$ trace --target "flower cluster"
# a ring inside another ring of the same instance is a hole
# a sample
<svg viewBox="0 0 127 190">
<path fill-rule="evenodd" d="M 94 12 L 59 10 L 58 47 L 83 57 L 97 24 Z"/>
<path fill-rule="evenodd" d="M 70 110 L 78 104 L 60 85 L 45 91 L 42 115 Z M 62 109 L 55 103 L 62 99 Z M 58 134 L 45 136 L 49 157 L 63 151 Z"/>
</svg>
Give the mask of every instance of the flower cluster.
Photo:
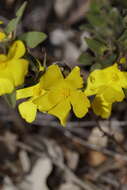
<svg viewBox="0 0 127 190">
<path fill-rule="evenodd" d="M 76 65 L 66 77 L 58 65 L 53 64 L 46 68 L 42 66 L 40 62 L 30 54 L 30 49 L 35 47 L 46 39 L 46 35 L 42 32 L 30 31 L 32 32 L 26 32 L 16 37 L 16 28 L 23 15 L 27 3 L 26 0 L 16 13 L 16 17 L 9 22 L 5 28 L 0 27 L 0 51 L 4 52 L 0 56 L 0 96 L 5 95 L 6 98 L 15 95 L 14 102 L 20 100 L 18 107 L 20 113 L 23 119 L 24 119 L 28 122 L 33 122 L 36 118 L 37 111 L 53 115 L 59 119 L 61 124 L 65 127 L 67 118 L 72 109 L 76 117 L 81 118 L 85 116 L 91 108 L 96 115 L 105 119 L 110 117 L 113 103 L 123 101 L 125 97 L 124 91 L 127 87 L 127 72 L 119 68 L 119 66 L 124 68 L 126 62 L 126 58 L 122 57 L 119 62 L 121 64 L 114 63 L 114 64 L 103 69 L 96 69 L 90 73 L 84 85 L 84 81 L 80 74 L 80 68 Z M 101 50 L 103 49 L 107 50 L 112 48 L 105 49 L 106 47 L 99 43 L 98 40 L 87 39 L 88 45 L 91 51 L 95 51 L 95 54 L 104 56 Z M 95 66 L 92 61 L 92 57 L 87 53 L 86 59 L 89 65 Z M 109 59 L 109 62 L 113 62 L 116 58 L 115 55 L 113 59 Z M 0 21 L 0 25 L 4 25 L 2 21 Z M 29 77 L 31 73 L 33 78 Z M 102 59 L 96 59 L 101 61 Z"/>
<path fill-rule="evenodd" d="M 0 54 L 0 95 L 8 94 L 12 93 L 17 87 L 20 88 L 16 90 L 16 100 L 23 99 L 22 103 L 20 103 L 18 107 L 21 115 L 27 122 L 32 122 L 36 119 L 37 110 L 43 113 L 47 113 L 56 116 L 60 121 L 63 126 L 65 126 L 67 118 L 71 109 L 72 109 L 76 117 L 80 118 L 84 117 L 87 113 L 89 108 L 91 107 L 96 115 L 100 116 L 103 118 L 107 118 L 111 115 L 112 105 L 115 102 L 121 102 L 125 97 L 123 89 L 127 87 L 127 72 L 120 70 L 118 64 L 116 63 L 104 69 L 97 69 L 90 73 L 87 79 L 87 85 L 84 89 L 84 83 L 83 79 L 80 74 L 80 69 L 78 66 L 74 67 L 70 73 L 65 77 L 64 76 L 59 66 L 55 64 L 50 65 L 46 70 L 42 67 L 40 62 L 38 60 L 39 67 L 39 71 L 43 71 L 43 73 L 39 79 L 39 82 L 32 86 L 27 87 L 23 88 L 24 81 L 26 76 L 28 72 L 29 60 L 23 58 L 26 52 L 25 46 L 23 42 L 18 40 L 13 42 L 6 54 Z M 121 64 L 124 64 L 126 60 L 123 57 L 121 60 Z M 2 33 L 0 33 L 0 39 L 5 40 L 6 36 L 2 38 Z M 92 101 L 88 98 L 93 95 Z"/>
<path fill-rule="evenodd" d="M 17 100 L 20 99 L 27 98 L 27 100 L 19 104 L 19 111 L 21 115 L 27 122 L 31 122 L 35 120 L 37 111 L 38 110 L 44 113 L 47 113 L 56 116 L 60 121 L 63 126 L 65 125 L 69 113 L 71 109 L 72 109 L 77 118 L 81 118 L 85 116 L 89 108 L 91 107 L 96 115 L 100 116 L 103 118 L 108 118 L 111 114 L 112 104 L 115 102 L 121 102 L 125 97 L 124 93 L 123 88 L 127 88 L 127 72 L 124 72 L 119 69 L 117 63 L 104 69 L 99 69 L 94 71 L 89 74 L 87 81 L 87 86 L 84 90 L 83 79 L 80 75 L 80 68 L 76 66 L 72 70 L 68 76 L 64 77 L 59 67 L 55 64 L 48 67 L 48 68 L 44 74 L 40 79 L 39 83 L 33 86 L 18 90 L 17 91 Z M 87 97 L 94 96 L 92 103 Z"/>
</svg>

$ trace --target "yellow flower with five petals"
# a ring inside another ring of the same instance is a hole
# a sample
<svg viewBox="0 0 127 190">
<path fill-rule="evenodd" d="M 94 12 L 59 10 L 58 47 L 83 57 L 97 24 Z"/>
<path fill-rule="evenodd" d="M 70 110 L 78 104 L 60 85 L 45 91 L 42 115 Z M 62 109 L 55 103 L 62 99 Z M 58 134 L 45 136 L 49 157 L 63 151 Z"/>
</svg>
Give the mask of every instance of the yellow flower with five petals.
<svg viewBox="0 0 127 190">
<path fill-rule="evenodd" d="M 107 101 L 113 102 L 117 101 L 121 101 L 123 100 L 125 96 L 123 91 L 122 88 L 127 88 L 127 72 L 120 71 L 117 64 L 115 64 L 113 65 L 101 70 L 101 69 L 93 71 L 89 76 L 87 82 L 87 88 L 85 89 L 85 93 L 89 96 L 99 94 L 103 94 L 104 98 L 108 100 Z"/>
<path fill-rule="evenodd" d="M 35 88 L 33 92 L 33 87 L 31 87 L 32 91 L 31 93 L 32 97 L 28 101 L 24 102 L 20 105 L 19 106 L 19 110 L 24 119 L 25 119 L 29 122 L 35 119 L 36 111 L 37 107 L 41 112 L 46 112 L 59 118 L 62 125 L 66 124 L 67 117 L 70 111 L 72 106 L 74 112 L 76 116 L 80 118 L 84 116 L 88 111 L 89 106 L 90 108 L 90 103 L 88 99 L 82 90 L 81 90 L 83 86 L 83 80 L 80 75 L 80 68 L 76 66 L 66 78 L 64 78 L 59 67 L 56 65 L 50 65 L 44 75 L 41 78 L 39 83 L 39 87 L 36 95 L 32 93 L 34 92 L 35 94 L 36 90 Z M 30 92 L 28 87 L 24 92 L 21 90 L 18 91 L 17 98 L 18 99 L 22 97 L 26 97 Z M 24 112 L 26 104 L 27 102 L 27 108 L 30 110 L 25 113 Z M 33 107 L 33 105 L 35 109 L 30 109 L 30 107 Z M 31 106 L 30 104 L 31 101 Z"/>
<path fill-rule="evenodd" d="M 121 102 L 125 97 L 123 90 L 123 88 L 127 88 L 127 72 L 123 72 L 119 69 L 117 64 L 115 62 L 115 64 L 111 66 L 101 70 L 96 70 L 91 73 L 88 78 L 87 89 L 86 87 L 85 93 L 90 96 L 92 95 L 96 95 L 92 105 L 93 110 L 96 115 L 100 115 L 103 118 L 107 118 L 111 115 L 111 111 L 112 105 L 114 102 Z"/>
<path fill-rule="evenodd" d="M 64 78 L 59 67 L 56 65 L 51 65 L 40 81 L 45 91 L 46 91 L 45 94 L 37 98 L 34 102 L 38 107 L 39 110 L 43 112 L 47 112 L 59 118 L 60 121 L 63 126 L 67 123 L 66 122 L 67 118 L 72 106 L 73 111 L 78 118 L 82 118 L 88 111 L 89 106 L 90 108 L 90 104 L 88 99 L 85 94 L 81 90 L 83 86 L 83 80 L 80 75 L 80 68 L 76 66 L 66 78 Z"/>
</svg>

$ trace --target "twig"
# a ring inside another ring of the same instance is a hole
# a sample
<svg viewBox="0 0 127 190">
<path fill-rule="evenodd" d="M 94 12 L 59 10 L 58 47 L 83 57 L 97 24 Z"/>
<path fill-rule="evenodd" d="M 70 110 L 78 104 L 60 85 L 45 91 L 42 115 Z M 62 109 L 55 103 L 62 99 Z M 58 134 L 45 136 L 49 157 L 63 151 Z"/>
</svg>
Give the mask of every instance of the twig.
<svg viewBox="0 0 127 190">
<path fill-rule="evenodd" d="M 51 155 L 47 152 L 46 152 L 48 157 L 51 159 L 52 163 L 64 170 L 64 172 L 68 173 L 71 177 L 72 181 L 76 184 L 77 184 L 82 188 L 85 190 L 98 190 L 100 189 L 96 188 L 96 186 L 92 184 L 88 181 L 87 180 L 85 181 L 79 180 L 81 179 L 77 177 L 64 163 L 60 163 L 53 159 Z M 39 157 L 40 157 L 44 156 L 43 152 L 37 151 L 37 148 L 36 150 L 30 146 L 25 144 L 26 143 L 24 143 L 17 141 L 15 145 L 20 148 L 26 151 L 30 152 Z M 5 141 L 4 137 L 0 137 L 0 141 L 5 142 Z"/>
<path fill-rule="evenodd" d="M 126 152 L 126 150 L 124 146 L 116 140 L 116 139 L 113 134 L 109 134 L 108 132 L 104 131 L 99 120 L 95 120 L 97 124 L 97 126 L 101 132 L 102 132 L 104 136 L 106 136 L 113 142 L 118 146 L 119 146 L 119 147 L 122 151 Z"/>
<path fill-rule="evenodd" d="M 76 142 L 83 146 L 88 148 L 92 150 L 94 150 L 98 152 L 101 152 L 106 155 L 110 156 L 114 158 L 120 159 L 124 161 L 127 161 L 127 156 L 124 154 L 120 154 L 122 153 L 115 152 L 111 150 L 108 150 L 107 148 L 96 146 L 98 145 L 92 144 L 90 143 L 77 137 L 73 135 L 68 131 L 66 131 L 65 130 L 64 135 L 71 140 Z"/>
</svg>

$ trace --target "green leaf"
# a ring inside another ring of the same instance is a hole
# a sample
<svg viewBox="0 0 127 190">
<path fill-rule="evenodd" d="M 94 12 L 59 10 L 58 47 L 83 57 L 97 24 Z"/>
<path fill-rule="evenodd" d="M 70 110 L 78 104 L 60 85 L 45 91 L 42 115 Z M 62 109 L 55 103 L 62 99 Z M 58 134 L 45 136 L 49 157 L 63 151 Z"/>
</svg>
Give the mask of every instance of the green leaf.
<svg viewBox="0 0 127 190">
<path fill-rule="evenodd" d="M 43 42 L 46 38 L 47 37 L 45 33 L 41 32 L 32 31 L 30 32 L 24 33 L 20 36 L 19 37 L 20 40 L 24 41 L 29 48 L 34 48 L 39 44 Z"/>
<path fill-rule="evenodd" d="M 91 3 L 90 10 L 90 12 L 93 13 L 100 13 L 101 8 L 100 3 L 99 3 L 95 0 Z"/>
<path fill-rule="evenodd" d="M 92 66 L 90 69 L 91 72 L 97 69 L 102 69 L 102 65 L 98 63 L 96 63 L 93 65 Z"/>
<path fill-rule="evenodd" d="M 117 56 L 116 54 L 113 54 L 107 57 L 105 57 L 105 58 L 101 63 L 103 68 L 107 67 L 111 65 L 112 65 L 112 62 L 113 64 L 116 60 Z"/>
<path fill-rule="evenodd" d="M 10 21 L 5 29 L 5 32 L 8 34 L 16 29 L 16 27 L 18 23 L 18 19 L 16 18 L 15 18 Z"/>
<path fill-rule="evenodd" d="M 25 10 L 27 4 L 26 0 L 21 7 L 17 10 L 16 15 L 16 16 L 21 18 Z"/>
<path fill-rule="evenodd" d="M 127 31 L 126 29 L 119 39 L 119 41 L 123 41 L 127 39 Z"/>
<path fill-rule="evenodd" d="M 106 24 L 105 21 L 106 20 L 102 17 L 100 16 L 102 15 L 96 14 L 87 14 L 87 18 L 90 24 L 94 26 L 94 27 L 98 27 L 103 26 Z"/>
<path fill-rule="evenodd" d="M 16 105 L 16 90 L 13 91 L 13 92 L 9 94 L 5 94 L 4 97 L 5 101 L 9 104 L 8 105 L 14 108 Z"/>
<path fill-rule="evenodd" d="M 80 63 L 86 66 L 87 66 L 91 65 L 94 59 L 91 55 L 87 53 L 82 53 L 84 54 L 81 54 L 78 60 Z"/>
<path fill-rule="evenodd" d="M 87 42 L 88 46 L 93 52 L 94 53 L 99 55 L 103 55 L 104 53 L 108 48 L 106 45 L 94 39 L 85 38 L 86 42 Z"/>
<path fill-rule="evenodd" d="M 8 24 L 5 29 L 5 31 L 8 35 L 11 31 L 12 32 L 16 29 L 17 25 L 20 21 L 26 7 L 27 3 L 26 0 L 21 7 L 20 7 L 16 13 L 16 18 L 12 19 Z"/>
</svg>

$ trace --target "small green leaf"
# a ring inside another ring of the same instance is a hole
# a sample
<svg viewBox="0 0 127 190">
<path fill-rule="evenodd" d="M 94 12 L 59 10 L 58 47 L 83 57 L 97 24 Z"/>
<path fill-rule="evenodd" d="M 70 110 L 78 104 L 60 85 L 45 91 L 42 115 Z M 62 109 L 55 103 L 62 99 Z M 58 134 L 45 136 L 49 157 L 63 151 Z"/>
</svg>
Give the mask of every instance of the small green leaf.
<svg viewBox="0 0 127 190">
<path fill-rule="evenodd" d="M 16 105 L 16 90 L 13 91 L 13 92 L 9 94 L 5 94 L 4 97 L 5 101 L 9 104 L 8 105 L 14 108 Z"/>
<path fill-rule="evenodd" d="M 18 10 L 17 9 L 16 16 L 21 18 L 25 10 L 27 4 L 26 0 Z"/>
<path fill-rule="evenodd" d="M 39 44 L 45 40 L 47 36 L 46 35 L 45 33 L 41 32 L 32 31 L 30 32 L 24 33 L 20 36 L 19 37 L 20 40 L 24 41 L 29 48 L 34 48 Z"/>
<path fill-rule="evenodd" d="M 91 65 L 94 59 L 91 55 L 87 53 L 82 53 L 84 54 L 81 54 L 78 61 L 82 64 L 86 66 L 87 66 Z"/>
<path fill-rule="evenodd" d="M 87 18 L 90 24 L 94 26 L 94 27 L 98 27 L 106 25 L 105 24 L 105 19 L 103 18 L 98 14 L 89 14 L 88 13 Z"/>
<path fill-rule="evenodd" d="M 120 35 L 119 41 L 123 41 L 127 39 L 127 30 L 125 30 L 121 36 Z"/>
<path fill-rule="evenodd" d="M 90 69 L 91 72 L 97 69 L 102 69 L 102 65 L 98 63 L 96 63 L 93 65 L 92 66 Z"/>
<path fill-rule="evenodd" d="M 21 7 L 20 7 L 16 13 L 16 18 L 12 19 L 8 24 L 5 29 L 5 31 L 8 35 L 11 31 L 12 32 L 16 29 L 17 25 L 20 21 L 26 7 L 27 3 L 26 0 Z"/>
<path fill-rule="evenodd" d="M 14 31 L 18 23 L 18 20 L 19 19 L 15 18 L 10 21 L 5 29 L 5 32 L 8 34 L 13 31 Z"/>
<path fill-rule="evenodd" d="M 106 45 L 94 39 L 85 38 L 86 42 L 87 42 L 88 46 L 93 52 L 94 53 L 98 54 L 99 55 L 103 55 L 104 53 L 108 48 Z"/>
<path fill-rule="evenodd" d="M 116 54 L 113 54 L 107 57 L 105 57 L 105 58 L 101 63 L 103 68 L 107 67 L 111 65 L 112 65 L 112 62 L 113 64 L 116 60 L 117 56 Z"/>
</svg>

